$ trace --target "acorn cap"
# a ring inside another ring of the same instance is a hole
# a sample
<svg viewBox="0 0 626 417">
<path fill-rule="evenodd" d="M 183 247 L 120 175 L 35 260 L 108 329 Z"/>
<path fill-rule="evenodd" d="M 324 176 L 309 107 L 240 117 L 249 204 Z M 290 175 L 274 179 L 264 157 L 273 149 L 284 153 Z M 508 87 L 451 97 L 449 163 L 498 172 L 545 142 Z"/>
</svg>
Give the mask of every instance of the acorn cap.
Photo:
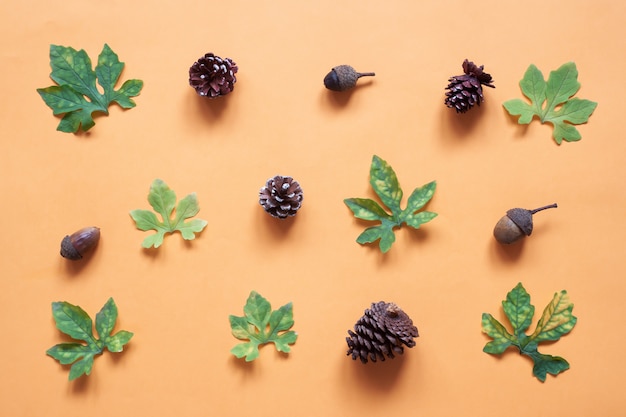
<svg viewBox="0 0 626 417">
<path fill-rule="evenodd" d="M 514 208 L 507 211 L 506 215 L 517 225 L 526 236 L 530 236 L 532 232 L 533 228 L 532 212 L 530 210 L 519 208 Z"/>
</svg>

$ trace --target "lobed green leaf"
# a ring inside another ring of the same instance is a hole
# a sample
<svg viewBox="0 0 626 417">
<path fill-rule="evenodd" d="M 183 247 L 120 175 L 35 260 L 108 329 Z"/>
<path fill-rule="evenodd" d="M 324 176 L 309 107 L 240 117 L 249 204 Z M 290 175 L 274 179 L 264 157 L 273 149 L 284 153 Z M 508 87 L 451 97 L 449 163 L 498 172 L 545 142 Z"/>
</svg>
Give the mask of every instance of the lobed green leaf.
<svg viewBox="0 0 626 417">
<path fill-rule="evenodd" d="M 241 340 L 248 340 L 248 342 L 237 344 L 230 352 L 238 358 L 245 358 L 249 362 L 259 357 L 259 345 L 272 342 L 278 351 L 290 352 L 290 345 L 296 342 L 297 334 L 289 329 L 294 325 L 292 303 L 289 303 L 272 312 L 270 303 L 257 292 L 252 291 L 249 296 L 244 309 L 245 316 L 241 317 L 230 315 L 229 320 L 233 336 Z"/>
<path fill-rule="evenodd" d="M 108 114 L 108 108 L 112 102 L 116 102 L 123 108 L 130 108 L 136 105 L 130 98 L 138 95 L 143 87 L 143 82 L 139 80 L 127 80 L 118 91 L 115 87 L 125 64 L 120 62 L 117 56 L 106 43 L 98 58 L 98 63 L 94 71 L 90 58 L 84 50 L 77 51 L 73 48 L 56 45 L 50 45 L 50 63 L 52 70 L 50 77 L 59 85 L 46 88 L 36 89 L 44 101 L 52 110 L 54 115 L 65 114 L 58 126 L 57 130 L 69 133 L 77 132 L 81 128 L 85 132 L 96 124 L 91 114 L 98 111 Z M 105 93 L 101 94 L 96 85 L 96 79 Z"/>
<path fill-rule="evenodd" d="M 545 309 L 538 323 L 535 331 L 529 336 L 523 333 L 530 325 L 535 308 L 530 304 L 530 297 L 520 282 L 513 290 L 508 293 L 503 305 L 504 311 L 514 330 L 514 334 L 510 334 L 503 326 L 489 314 L 483 312 L 482 321 L 482 330 L 494 340 L 487 343 L 483 349 L 484 352 L 492 354 L 501 354 L 511 345 L 516 346 L 520 352 L 533 360 L 533 373 L 540 381 L 544 382 L 547 373 L 555 375 L 569 368 L 569 364 L 564 358 L 543 354 L 538 351 L 538 344 L 547 341 L 556 341 L 563 335 L 571 331 L 576 322 L 576 318 L 572 314 L 573 307 L 565 291 L 555 294 L 552 301 Z"/>
<path fill-rule="evenodd" d="M 387 162 L 374 154 L 370 171 L 370 184 L 383 203 L 390 209 L 392 215 L 388 214 L 383 207 L 373 200 L 364 198 L 352 198 L 344 199 L 344 203 L 348 206 L 356 218 L 371 221 L 380 221 L 381 224 L 367 228 L 356 239 L 357 243 L 362 244 L 371 243 L 379 240 L 379 247 L 382 253 L 388 252 L 395 241 L 394 227 L 399 227 L 405 223 L 410 227 L 417 228 L 436 217 L 436 213 L 424 211 L 416 213 L 432 199 L 436 186 L 435 180 L 414 190 L 408 199 L 406 209 L 402 211 L 400 204 L 403 193 L 399 185 L 395 172 Z"/>
<path fill-rule="evenodd" d="M 557 144 L 561 144 L 563 140 L 569 142 L 581 140 L 581 135 L 573 125 L 586 123 L 597 106 L 597 103 L 572 97 L 578 92 L 580 85 L 577 79 L 579 73 L 574 62 L 570 62 L 551 72 L 547 82 L 544 79 L 542 74 L 534 65 L 530 65 L 520 83 L 523 94 L 532 101 L 530 105 L 519 99 L 508 100 L 502 104 L 512 116 L 519 116 L 518 124 L 527 124 L 531 122 L 534 116 L 538 117 L 541 123 L 549 123 L 553 125 L 553 138 Z"/>
<path fill-rule="evenodd" d="M 161 215 L 162 221 L 151 211 L 138 209 L 130 211 L 130 216 L 135 222 L 137 228 L 144 231 L 152 230 L 156 230 L 157 234 L 146 237 L 142 243 L 142 247 L 147 248 L 153 247 L 158 248 L 163 242 L 165 233 L 172 233 L 179 230 L 184 240 L 191 240 L 195 239 L 195 234 L 201 232 L 208 224 L 205 220 L 197 219 L 185 222 L 185 220 L 195 216 L 199 211 L 196 193 L 192 193 L 179 201 L 178 205 L 176 205 L 176 194 L 161 179 L 155 179 L 151 185 L 148 200 L 154 211 Z M 174 219 L 171 218 L 175 208 L 176 212 Z"/>
<path fill-rule="evenodd" d="M 79 343 L 64 343 L 58 344 L 47 350 L 47 354 L 57 360 L 63 365 L 73 364 L 70 370 L 69 379 L 73 380 L 83 375 L 89 375 L 93 365 L 94 357 L 102 352 L 105 346 L 112 352 L 120 352 L 125 344 L 131 339 L 133 333 L 122 330 L 112 336 L 110 335 L 117 318 L 117 308 L 113 299 L 111 297 L 96 315 L 96 329 L 100 338 L 96 339 L 93 335 L 92 322 L 91 318 L 79 307 L 66 302 L 52 302 L 53 317 L 59 330 L 75 339 L 86 341 L 86 345 Z"/>
</svg>

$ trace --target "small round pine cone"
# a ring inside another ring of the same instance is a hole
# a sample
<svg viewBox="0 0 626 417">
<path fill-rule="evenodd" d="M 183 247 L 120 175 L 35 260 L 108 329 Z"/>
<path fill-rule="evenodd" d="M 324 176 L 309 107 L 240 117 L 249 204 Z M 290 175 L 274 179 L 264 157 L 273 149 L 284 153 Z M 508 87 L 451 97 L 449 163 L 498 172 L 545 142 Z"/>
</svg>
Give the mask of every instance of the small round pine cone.
<svg viewBox="0 0 626 417">
<path fill-rule="evenodd" d="M 300 208 L 303 200 L 303 192 L 298 182 L 291 177 L 278 175 L 267 180 L 266 185 L 260 189 L 259 196 L 259 202 L 270 215 L 277 218 L 284 219 L 290 216 L 295 216 L 297 212 Z"/>
<path fill-rule="evenodd" d="M 225 95 L 233 91 L 236 80 L 235 74 L 238 70 L 237 64 L 229 58 L 221 58 L 211 53 L 207 53 L 196 61 L 189 69 L 189 82 L 199 95 L 214 98 Z"/>
<path fill-rule="evenodd" d="M 463 75 L 454 76 L 449 79 L 449 84 L 446 88 L 446 96 L 445 103 L 447 107 L 455 109 L 457 113 L 464 113 L 471 109 L 475 104 L 479 106 L 484 100 L 482 88 L 483 85 L 488 87 L 495 88 L 491 75 L 483 71 L 484 65 L 477 66 L 472 62 L 465 59 L 462 66 L 464 71 Z"/>
<path fill-rule="evenodd" d="M 359 359 L 365 364 L 370 360 L 375 363 L 379 358 L 383 362 L 386 357 L 394 358 L 396 354 L 401 355 L 404 351 L 404 345 L 410 348 L 416 345 L 414 338 L 419 336 L 417 328 L 406 313 L 394 303 L 380 302 L 372 304 L 370 308 L 365 310 L 364 314 L 357 322 L 354 327 L 354 331 L 348 330 L 349 335 L 346 339 L 349 348 L 346 355 L 352 355 L 353 360 Z"/>
</svg>

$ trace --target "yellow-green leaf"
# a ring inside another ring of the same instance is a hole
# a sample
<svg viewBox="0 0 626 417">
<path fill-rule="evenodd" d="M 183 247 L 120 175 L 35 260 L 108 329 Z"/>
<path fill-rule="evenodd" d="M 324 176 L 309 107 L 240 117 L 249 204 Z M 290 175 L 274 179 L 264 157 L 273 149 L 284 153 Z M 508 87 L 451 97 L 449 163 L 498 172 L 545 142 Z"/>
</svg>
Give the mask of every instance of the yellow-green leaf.
<svg viewBox="0 0 626 417">
<path fill-rule="evenodd" d="M 391 211 L 391 215 L 375 201 L 367 198 L 350 198 L 344 199 L 344 203 L 350 208 L 356 218 L 369 221 L 380 221 L 379 225 L 369 227 L 358 236 L 356 241 L 360 244 L 372 243 L 380 239 L 379 246 L 382 253 L 386 253 L 391 247 L 395 240 L 394 228 L 405 224 L 416 229 L 436 217 L 437 213 L 424 211 L 417 212 L 422 208 L 432 199 L 436 186 L 435 180 L 414 190 L 408 200 L 406 209 L 402 210 L 400 206 L 403 193 L 395 173 L 390 165 L 379 157 L 374 154 L 370 170 L 370 184 L 385 206 Z"/>
<path fill-rule="evenodd" d="M 542 341 L 554 341 L 559 340 L 561 336 L 569 333 L 577 322 L 577 318 L 572 315 L 573 306 L 565 290 L 555 294 L 552 301 L 545 309 L 537 325 L 536 329 L 530 337 L 533 340 L 538 343 Z"/>
<path fill-rule="evenodd" d="M 572 330 L 576 322 L 576 318 L 572 314 L 573 305 L 570 301 L 565 290 L 555 294 L 553 299 L 545 309 L 538 323 L 535 331 L 529 336 L 523 332 L 530 326 L 535 307 L 530 304 L 530 297 L 520 282 L 514 289 L 509 292 L 502 304 L 506 315 L 514 330 L 514 334 L 509 333 L 503 325 L 490 314 L 482 313 L 482 330 L 494 340 L 487 343 L 483 349 L 484 352 L 492 354 L 502 354 L 508 347 L 513 346 L 517 347 L 520 353 L 529 357 L 533 360 L 533 373 L 540 381 L 544 382 L 547 373 L 555 375 L 569 368 L 569 363 L 561 357 L 540 353 L 538 349 L 538 344 L 547 341 L 555 341 Z"/>
</svg>

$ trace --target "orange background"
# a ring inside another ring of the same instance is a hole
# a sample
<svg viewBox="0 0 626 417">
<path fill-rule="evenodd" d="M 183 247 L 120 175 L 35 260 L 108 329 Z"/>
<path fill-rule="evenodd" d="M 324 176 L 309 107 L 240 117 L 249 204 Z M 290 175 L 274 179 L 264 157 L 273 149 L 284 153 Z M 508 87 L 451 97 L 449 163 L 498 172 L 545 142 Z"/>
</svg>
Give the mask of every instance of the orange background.
<svg viewBox="0 0 626 417">
<path fill-rule="evenodd" d="M 386 1 L 264 1 L 91 2 L 5 1 L 0 5 L 1 105 L 2 277 L 1 281 L 0 416 L 302 416 L 459 415 L 516 417 L 529 415 L 616 416 L 624 413 L 624 313 L 625 156 L 623 88 L 626 3 L 620 1 L 432 2 Z M 135 108 L 125 112 L 115 105 L 87 135 L 56 132 L 58 120 L 34 90 L 50 85 L 49 44 L 85 49 L 94 62 L 106 42 L 126 64 L 121 80 L 140 78 L 146 83 Z M 539 315 L 556 291 L 567 289 L 579 321 L 571 334 L 539 350 L 568 359 L 571 369 L 542 383 L 532 376 L 532 362 L 512 349 L 499 358 L 481 352 L 488 339 L 481 331 L 481 313 L 489 312 L 502 319 L 501 300 L 520 281 L 526 286 Z M 375 153 L 393 165 L 407 197 L 414 188 L 436 179 L 438 188 L 427 208 L 440 215 L 417 231 L 402 227 L 390 252 L 383 256 L 375 245 L 359 246 L 354 240 L 369 223 L 354 219 L 342 200 L 348 197 L 375 197 L 368 184 L 370 160 Z M 550 125 L 519 126 L 503 109 L 502 101 L 522 96 L 517 82 L 532 62 L 545 74 L 568 61 L 576 61 L 582 86 L 577 96 L 600 103 L 587 125 L 580 126 L 581 142 L 554 144 Z M 46 349 L 65 340 L 52 321 L 50 302 L 64 300 L 82 306 L 92 317 L 112 295 L 120 311 L 116 328 L 136 333 L 123 353 L 97 356 L 91 376 L 68 383 L 68 369 L 45 354 Z M 417 345 L 399 359 L 365 366 L 346 357 L 345 337 L 371 301 L 395 301 L 412 317 L 420 332 Z M 240 315 L 250 290 L 257 290 L 276 308 L 292 300 L 298 341 L 288 356 L 267 345 L 253 364 L 234 358 L 228 351 L 238 342 L 230 333 L 228 314 Z M 184 242 L 179 235 L 169 235 L 159 250 L 143 250 L 140 245 L 147 233 L 135 229 L 129 210 L 149 207 L 146 194 L 153 179 L 162 178 L 180 197 L 196 191 L 207 228 L 194 242 Z M 240 66 L 234 93 L 218 100 L 204 101 L 188 85 L 188 67 L 207 51 L 232 59 Z M 497 89 L 485 89 L 485 104 L 462 116 L 444 106 L 444 89 L 450 76 L 460 74 L 465 57 L 491 72 Z M 296 217 L 282 222 L 268 216 L 258 204 L 258 189 L 275 174 L 292 175 L 304 189 L 304 205 Z M 493 226 L 509 207 L 531 208 L 555 202 L 560 206 L 535 216 L 535 233 L 520 244 L 502 248 L 492 237 Z M 102 228 L 98 249 L 81 262 L 71 263 L 57 254 L 64 236 L 90 224 Z M 325 91 L 321 81 L 330 68 L 343 63 L 377 75 L 347 94 Z"/>
</svg>

